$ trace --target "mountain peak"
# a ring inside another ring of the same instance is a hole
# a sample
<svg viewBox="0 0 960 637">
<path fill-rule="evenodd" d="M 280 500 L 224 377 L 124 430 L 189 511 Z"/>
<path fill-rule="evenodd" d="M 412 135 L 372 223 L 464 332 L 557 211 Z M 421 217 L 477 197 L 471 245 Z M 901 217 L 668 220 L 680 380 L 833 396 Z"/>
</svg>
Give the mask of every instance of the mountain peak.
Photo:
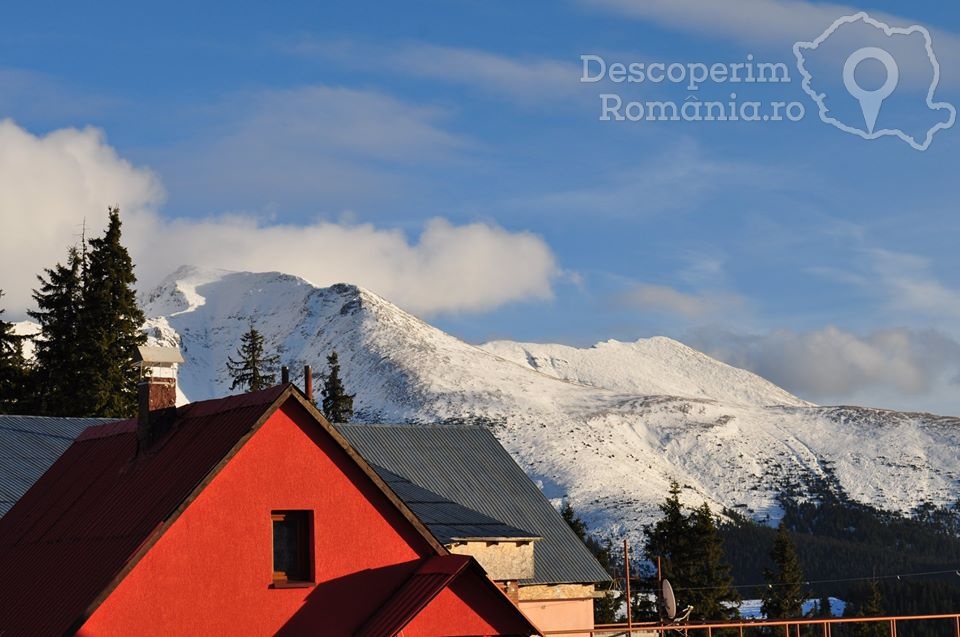
<svg viewBox="0 0 960 637">
<path fill-rule="evenodd" d="M 940 504 L 956 500 L 955 449 L 960 443 L 960 421 L 915 414 L 815 407 L 752 373 L 720 362 L 671 338 L 655 337 L 629 342 L 609 340 L 587 347 L 502 341 L 473 346 L 441 331 L 360 286 L 343 283 L 318 288 L 302 278 L 275 272 L 257 273 L 202 269 L 184 266 L 147 295 L 148 334 L 154 342 L 179 345 L 187 362 L 179 368 L 179 386 L 191 401 L 232 393 L 226 365 L 252 323 L 264 337 L 265 347 L 291 369 L 294 383 L 306 364 L 321 372 L 331 351 L 339 353 L 345 387 L 355 395 L 356 420 L 370 422 L 481 422 L 489 425 L 508 450 L 552 498 L 568 498 L 597 531 L 637 533 L 651 519 L 672 478 L 688 486 L 688 501 L 736 509 L 756 519 L 775 522 L 780 514 L 777 498 L 782 485 L 832 484 L 856 500 L 891 510 L 908 511 L 922 501 Z"/>
<path fill-rule="evenodd" d="M 561 380 L 633 394 L 671 396 L 715 400 L 732 404 L 806 406 L 811 405 L 753 373 L 722 363 L 672 338 L 658 336 L 629 342 L 610 339 L 584 349 L 565 345 L 495 341 L 481 346 L 484 350 L 528 368 Z"/>
</svg>

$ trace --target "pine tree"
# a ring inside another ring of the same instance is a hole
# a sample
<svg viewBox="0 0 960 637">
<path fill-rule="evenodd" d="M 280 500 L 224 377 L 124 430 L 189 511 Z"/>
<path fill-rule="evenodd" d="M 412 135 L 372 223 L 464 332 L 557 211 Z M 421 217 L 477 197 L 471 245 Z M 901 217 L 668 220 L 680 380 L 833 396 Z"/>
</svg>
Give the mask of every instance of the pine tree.
<svg viewBox="0 0 960 637">
<path fill-rule="evenodd" d="M 136 279 L 132 260 L 127 250 L 121 243 L 121 221 L 118 207 L 109 208 L 108 227 L 102 237 L 90 240 L 84 280 L 80 331 L 85 375 L 80 379 L 86 390 L 91 393 L 95 404 L 92 415 L 118 417 L 136 414 L 138 376 L 132 371 L 135 348 L 146 343 L 146 336 L 142 331 L 144 315 L 137 302 L 134 286 Z"/>
<path fill-rule="evenodd" d="M 764 569 L 764 576 L 768 586 L 763 595 L 762 610 L 766 617 L 773 619 L 788 619 L 801 617 L 803 613 L 803 604 L 807 596 L 803 588 L 804 577 L 795 548 L 785 524 L 780 522 L 771 554 L 776 570 Z"/>
<path fill-rule="evenodd" d="M 35 393 L 36 411 L 45 415 L 91 416 L 95 411 L 95 401 L 80 381 L 86 374 L 81 320 L 83 297 L 82 263 L 79 250 L 75 247 L 69 250 L 66 266 L 58 264 L 37 277 L 40 283 L 39 289 L 32 291 L 38 309 L 27 313 L 40 325 L 40 334 L 35 340 Z"/>
<path fill-rule="evenodd" d="M 251 324 L 248 331 L 241 338 L 241 344 L 237 352 L 237 359 L 228 358 L 227 369 L 232 379 L 231 390 L 239 387 L 248 392 L 260 391 L 276 384 L 275 377 L 275 370 L 280 358 L 275 355 L 266 356 L 264 352 L 264 339 L 260 332 Z"/>
<path fill-rule="evenodd" d="M 0 309 L 0 413 L 24 413 L 24 409 L 26 386 L 26 363 L 23 356 L 23 337 L 14 334 L 13 324 L 1 319 L 5 309 Z M 5 294 L 0 289 L 0 299 Z"/>
<path fill-rule="evenodd" d="M 341 423 L 347 423 L 353 416 L 353 402 L 355 395 L 347 394 L 340 377 L 340 369 L 337 352 L 333 351 L 327 358 L 328 370 L 324 377 L 324 384 L 321 392 L 322 398 L 322 412 L 330 422 Z"/>
</svg>

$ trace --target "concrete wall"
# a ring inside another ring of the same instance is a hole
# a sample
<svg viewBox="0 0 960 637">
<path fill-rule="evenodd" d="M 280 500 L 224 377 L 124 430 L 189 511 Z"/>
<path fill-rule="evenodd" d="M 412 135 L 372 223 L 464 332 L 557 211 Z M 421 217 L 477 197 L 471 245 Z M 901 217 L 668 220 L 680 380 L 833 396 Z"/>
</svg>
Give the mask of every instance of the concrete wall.
<svg viewBox="0 0 960 637">
<path fill-rule="evenodd" d="M 455 543 L 447 546 L 451 553 L 473 556 L 485 570 L 490 578 L 497 581 L 533 579 L 534 575 L 534 543 L 529 541 L 525 542 L 517 542 L 503 541 L 497 542 L 469 541 Z"/>
<path fill-rule="evenodd" d="M 519 597 L 520 601 L 535 600 L 557 600 L 595 598 L 595 587 L 591 584 L 532 584 L 520 586 Z"/>
</svg>

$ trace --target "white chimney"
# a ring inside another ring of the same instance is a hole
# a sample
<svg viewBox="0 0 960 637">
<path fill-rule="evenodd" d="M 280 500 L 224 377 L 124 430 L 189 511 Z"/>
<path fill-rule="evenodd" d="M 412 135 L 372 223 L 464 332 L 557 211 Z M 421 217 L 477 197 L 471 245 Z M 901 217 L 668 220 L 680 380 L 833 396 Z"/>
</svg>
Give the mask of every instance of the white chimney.
<svg viewBox="0 0 960 637">
<path fill-rule="evenodd" d="M 141 380 L 138 386 L 139 409 L 138 416 L 138 438 L 142 450 L 148 447 L 165 433 L 175 414 L 176 402 L 176 365 L 182 363 L 183 359 L 178 348 L 139 346 L 134 355 L 135 363 L 141 374 Z"/>
</svg>

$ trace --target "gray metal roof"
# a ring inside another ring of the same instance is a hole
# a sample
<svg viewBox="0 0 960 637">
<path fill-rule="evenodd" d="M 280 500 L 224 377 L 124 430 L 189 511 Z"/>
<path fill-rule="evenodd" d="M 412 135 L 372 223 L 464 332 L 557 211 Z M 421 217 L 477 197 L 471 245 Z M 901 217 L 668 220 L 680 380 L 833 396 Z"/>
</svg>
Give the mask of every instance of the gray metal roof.
<svg viewBox="0 0 960 637">
<path fill-rule="evenodd" d="M 92 418 L 67 418 L 0 415 L 0 516 L 4 515 L 60 456 L 86 427 L 112 421 Z"/>
<path fill-rule="evenodd" d="M 373 463 L 373 469 L 410 508 L 442 544 L 448 544 L 457 540 L 486 540 L 501 539 L 532 540 L 540 538 L 537 534 L 522 530 L 456 503 L 416 484 L 403 477 Z"/>
<path fill-rule="evenodd" d="M 368 462 L 384 468 L 448 499 L 510 525 L 536 534 L 543 538 L 534 545 L 535 583 L 581 583 L 609 581 L 609 576 L 541 492 L 487 428 L 474 426 L 357 425 L 335 425 Z"/>
</svg>

